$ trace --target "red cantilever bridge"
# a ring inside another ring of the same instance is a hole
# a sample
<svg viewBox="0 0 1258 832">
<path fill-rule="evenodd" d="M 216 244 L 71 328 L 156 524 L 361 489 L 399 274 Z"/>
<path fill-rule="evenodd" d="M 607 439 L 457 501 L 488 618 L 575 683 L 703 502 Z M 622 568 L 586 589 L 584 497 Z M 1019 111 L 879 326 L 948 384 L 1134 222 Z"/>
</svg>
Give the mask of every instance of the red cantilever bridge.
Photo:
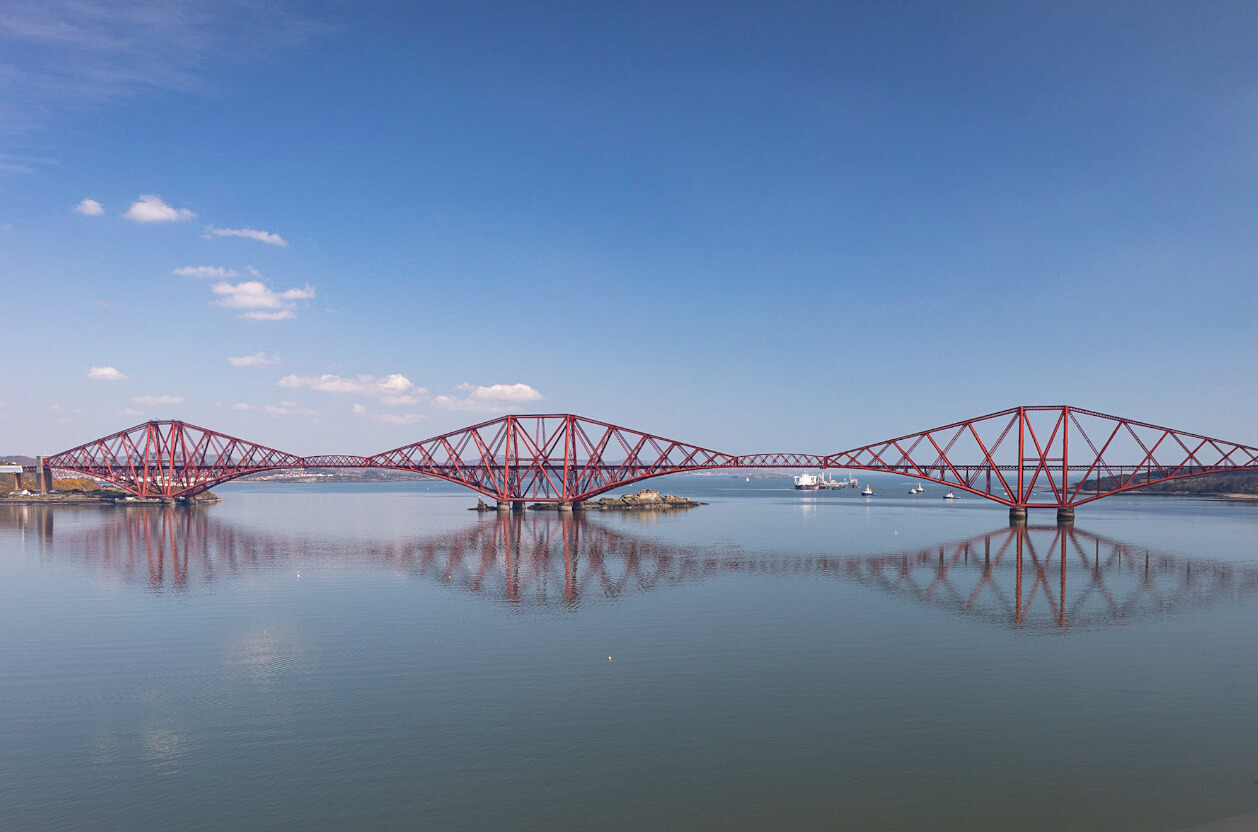
<svg viewBox="0 0 1258 832">
<path fill-rule="evenodd" d="M 662 475 L 699 470 L 818 467 L 892 473 L 934 482 L 1007 505 L 1016 520 L 1031 508 L 1057 508 L 1060 517 L 1071 517 L 1076 506 L 1158 482 L 1221 472 L 1258 470 L 1258 448 L 1068 406 L 1021 406 L 832 454 L 778 453 L 734 455 L 574 415 L 509 415 L 371 456 L 298 456 L 180 421 L 152 421 L 41 459 L 46 469 L 83 474 L 109 482 L 141 498 L 185 499 L 237 477 L 279 469 L 374 468 L 413 472 L 464 485 L 505 505 L 522 506 L 525 501 L 558 502 L 565 508 L 617 487 Z"/>
</svg>

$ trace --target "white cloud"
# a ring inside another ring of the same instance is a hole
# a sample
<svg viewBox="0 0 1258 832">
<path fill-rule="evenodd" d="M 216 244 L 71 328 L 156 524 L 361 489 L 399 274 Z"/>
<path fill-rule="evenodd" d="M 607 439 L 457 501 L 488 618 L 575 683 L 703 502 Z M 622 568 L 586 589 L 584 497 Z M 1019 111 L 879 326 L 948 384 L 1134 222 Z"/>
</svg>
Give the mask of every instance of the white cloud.
<svg viewBox="0 0 1258 832">
<path fill-rule="evenodd" d="M 270 232 L 248 228 L 230 229 L 211 226 L 207 229 L 207 235 L 222 237 L 238 237 L 256 240 L 271 245 L 287 247 L 289 243 L 278 234 Z"/>
<path fill-rule="evenodd" d="M 541 400 L 545 396 L 527 384 L 496 384 L 488 386 L 479 386 L 465 383 L 458 386 L 458 390 L 468 393 L 465 397 L 439 396 L 433 399 L 433 405 L 442 409 L 475 412 L 508 412 L 525 403 Z"/>
<path fill-rule="evenodd" d="M 225 279 L 237 277 L 239 273 L 233 269 L 215 266 L 185 266 L 172 270 L 173 275 L 198 278 L 210 278 Z"/>
<path fill-rule="evenodd" d="M 354 378 L 344 378 L 338 375 L 326 374 L 315 377 L 301 377 L 294 375 L 285 376 L 278 381 L 279 386 L 290 388 L 306 388 L 323 392 L 369 396 L 391 405 L 413 405 L 422 400 L 428 393 L 426 389 L 416 386 L 407 378 L 400 374 L 395 373 L 379 378 L 369 375 L 361 375 Z"/>
<path fill-rule="evenodd" d="M 236 357 L 229 357 L 228 360 L 234 367 L 267 366 L 271 366 L 279 363 L 280 357 L 274 354 L 269 355 L 263 352 L 258 352 L 253 355 Z"/>
<path fill-rule="evenodd" d="M 112 366 L 94 366 L 89 368 L 87 376 L 90 380 L 105 381 L 125 381 L 128 377 Z"/>
<path fill-rule="evenodd" d="M 132 401 L 138 404 L 151 406 L 158 405 L 170 405 L 183 403 L 187 399 L 183 396 L 167 395 L 154 396 L 146 395 L 133 397 Z"/>
<path fill-rule="evenodd" d="M 164 202 L 160 196 L 153 194 L 140 195 L 138 200 L 130 206 L 124 217 L 133 221 L 147 223 L 188 221 L 197 215 L 188 209 L 175 209 Z"/>
<path fill-rule="evenodd" d="M 245 403 L 237 403 L 232 406 L 232 410 L 245 411 L 259 411 L 271 416 L 317 416 L 319 412 L 299 407 L 296 402 L 282 400 L 279 404 L 256 406 Z"/>
<path fill-rule="evenodd" d="M 104 213 L 104 209 L 101 203 L 95 200 L 89 198 L 85 198 L 72 209 L 81 214 L 88 216 L 98 216 Z"/>
<path fill-rule="evenodd" d="M 276 292 L 258 280 L 236 283 L 224 282 L 214 284 L 211 288 L 212 292 L 222 298 L 214 304 L 236 310 L 245 310 L 238 317 L 259 320 L 282 320 L 296 317 L 296 301 L 314 298 L 315 290 L 307 284 L 304 288 Z"/>
<path fill-rule="evenodd" d="M 143 411 L 138 410 L 129 407 L 121 410 L 120 415 L 137 416 L 141 416 L 145 415 Z"/>
<path fill-rule="evenodd" d="M 425 418 L 424 414 L 406 412 L 402 414 L 381 412 L 369 409 L 360 404 L 354 404 L 352 409 L 354 413 L 378 422 L 396 425 L 407 425 L 416 423 Z"/>
</svg>

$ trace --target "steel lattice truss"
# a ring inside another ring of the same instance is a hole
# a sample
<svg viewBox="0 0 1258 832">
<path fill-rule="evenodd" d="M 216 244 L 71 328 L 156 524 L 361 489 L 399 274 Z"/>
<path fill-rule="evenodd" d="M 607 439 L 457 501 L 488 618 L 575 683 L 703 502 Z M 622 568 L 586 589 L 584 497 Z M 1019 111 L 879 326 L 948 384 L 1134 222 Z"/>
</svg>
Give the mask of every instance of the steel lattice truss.
<svg viewBox="0 0 1258 832">
<path fill-rule="evenodd" d="M 468 486 L 499 500 L 581 501 L 621 485 L 664 474 L 718 468 L 738 467 L 736 456 L 569 414 L 557 415 L 507 416 L 370 457 L 371 465 L 435 476 Z"/>
<path fill-rule="evenodd" d="M 575 415 L 509 415 L 369 457 L 338 455 L 300 457 L 178 421 L 150 422 L 47 458 L 45 465 L 106 480 L 140 497 L 190 497 L 216 484 L 248 474 L 284 468 L 387 468 L 432 476 L 460 484 L 500 501 L 582 501 L 617 487 L 664 474 L 714 469 L 823 467 L 893 473 L 936 482 L 1017 508 L 1072 508 L 1100 498 L 1168 480 L 1226 472 L 1258 470 L 1258 448 L 1067 406 L 1019 407 L 834 454 L 773 453 L 737 456 Z"/>
<path fill-rule="evenodd" d="M 476 597 L 532 607 L 574 607 L 582 603 L 618 599 L 695 582 L 737 575 L 777 576 L 797 580 L 825 579 L 858 584 L 914 604 L 971 617 L 999 627 L 1055 629 L 1112 625 L 1258 597 L 1258 566 L 1161 552 L 1069 527 L 1018 526 L 924 548 L 859 555 L 809 555 L 703 549 L 662 540 L 641 538 L 579 517 L 496 515 L 455 531 L 425 537 L 351 541 L 260 533 L 217 521 L 203 512 L 126 512 L 112 522 L 72 531 L 67 546 L 57 546 L 112 578 L 146 582 L 151 588 L 183 590 L 218 580 L 323 562 L 349 563 L 412 575 Z"/>
<path fill-rule="evenodd" d="M 248 474 L 270 470 L 322 466 L 329 460 L 339 460 L 343 465 L 355 459 L 363 465 L 362 458 L 340 457 L 306 459 L 180 421 L 153 421 L 125 430 L 47 458 L 45 464 L 56 469 L 76 472 L 110 482 L 137 496 L 170 498 L 193 496 L 219 483 Z"/>
<path fill-rule="evenodd" d="M 940 483 L 1017 508 L 1071 508 L 1103 497 L 1163 481 L 1224 472 L 1258 470 L 1258 448 L 1067 406 L 1030 406 L 1011 409 L 827 456 L 825 466 L 895 473 Z"/>
</svg>

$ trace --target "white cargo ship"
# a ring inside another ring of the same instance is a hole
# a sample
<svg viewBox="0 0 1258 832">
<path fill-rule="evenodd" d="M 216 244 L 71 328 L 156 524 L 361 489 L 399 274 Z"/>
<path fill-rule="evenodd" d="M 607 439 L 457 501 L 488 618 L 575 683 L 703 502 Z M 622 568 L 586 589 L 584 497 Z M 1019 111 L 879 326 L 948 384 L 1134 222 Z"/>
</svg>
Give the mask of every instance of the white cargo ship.
<svg viewBox="0 0 1258 832">
<path fill-rule="evenodd" d="M 796 490 L 818 490 L 822 489 L 833 490 L 858 486 L 858 481 L 854 476 L 841 479 L 827 478 L 827 473 L 823 470 L 820 476 L 805 472 L 794 477 L 794 486 Z"/>
<path fill-rule="evenodd" d="M 816 476 L 803 471 L 801 474 L 794 477 L 794 486 L 796 490 L 812 491 L 819 490 L 821 486 L 821 479 Z"/>
</svg>

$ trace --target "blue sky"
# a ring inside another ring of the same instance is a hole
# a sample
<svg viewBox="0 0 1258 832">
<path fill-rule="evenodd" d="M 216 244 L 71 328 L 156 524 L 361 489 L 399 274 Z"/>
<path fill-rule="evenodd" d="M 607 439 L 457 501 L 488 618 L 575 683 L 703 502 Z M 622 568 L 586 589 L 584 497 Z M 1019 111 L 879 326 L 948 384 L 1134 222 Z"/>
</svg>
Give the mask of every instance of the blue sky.
<svg viewBox="0 0 1258 832">
<path fill-rule="evenodd" d="M 511 411 L 573 412 L 736 453 L 772 450 L 833 451 L 1018 404 L 1065 403 L 1258 444 L 1254 349 L 1258 247 L 1258 8 L 1249 3 L 719 3 L 538 3 L 16 2 L 0 10 L 0 262 L 7 354 L 0 366 L 0 453 L 53 452 L 150 418 L 181 418 L 298 453 L 379 451 Z"/>
</svg>

